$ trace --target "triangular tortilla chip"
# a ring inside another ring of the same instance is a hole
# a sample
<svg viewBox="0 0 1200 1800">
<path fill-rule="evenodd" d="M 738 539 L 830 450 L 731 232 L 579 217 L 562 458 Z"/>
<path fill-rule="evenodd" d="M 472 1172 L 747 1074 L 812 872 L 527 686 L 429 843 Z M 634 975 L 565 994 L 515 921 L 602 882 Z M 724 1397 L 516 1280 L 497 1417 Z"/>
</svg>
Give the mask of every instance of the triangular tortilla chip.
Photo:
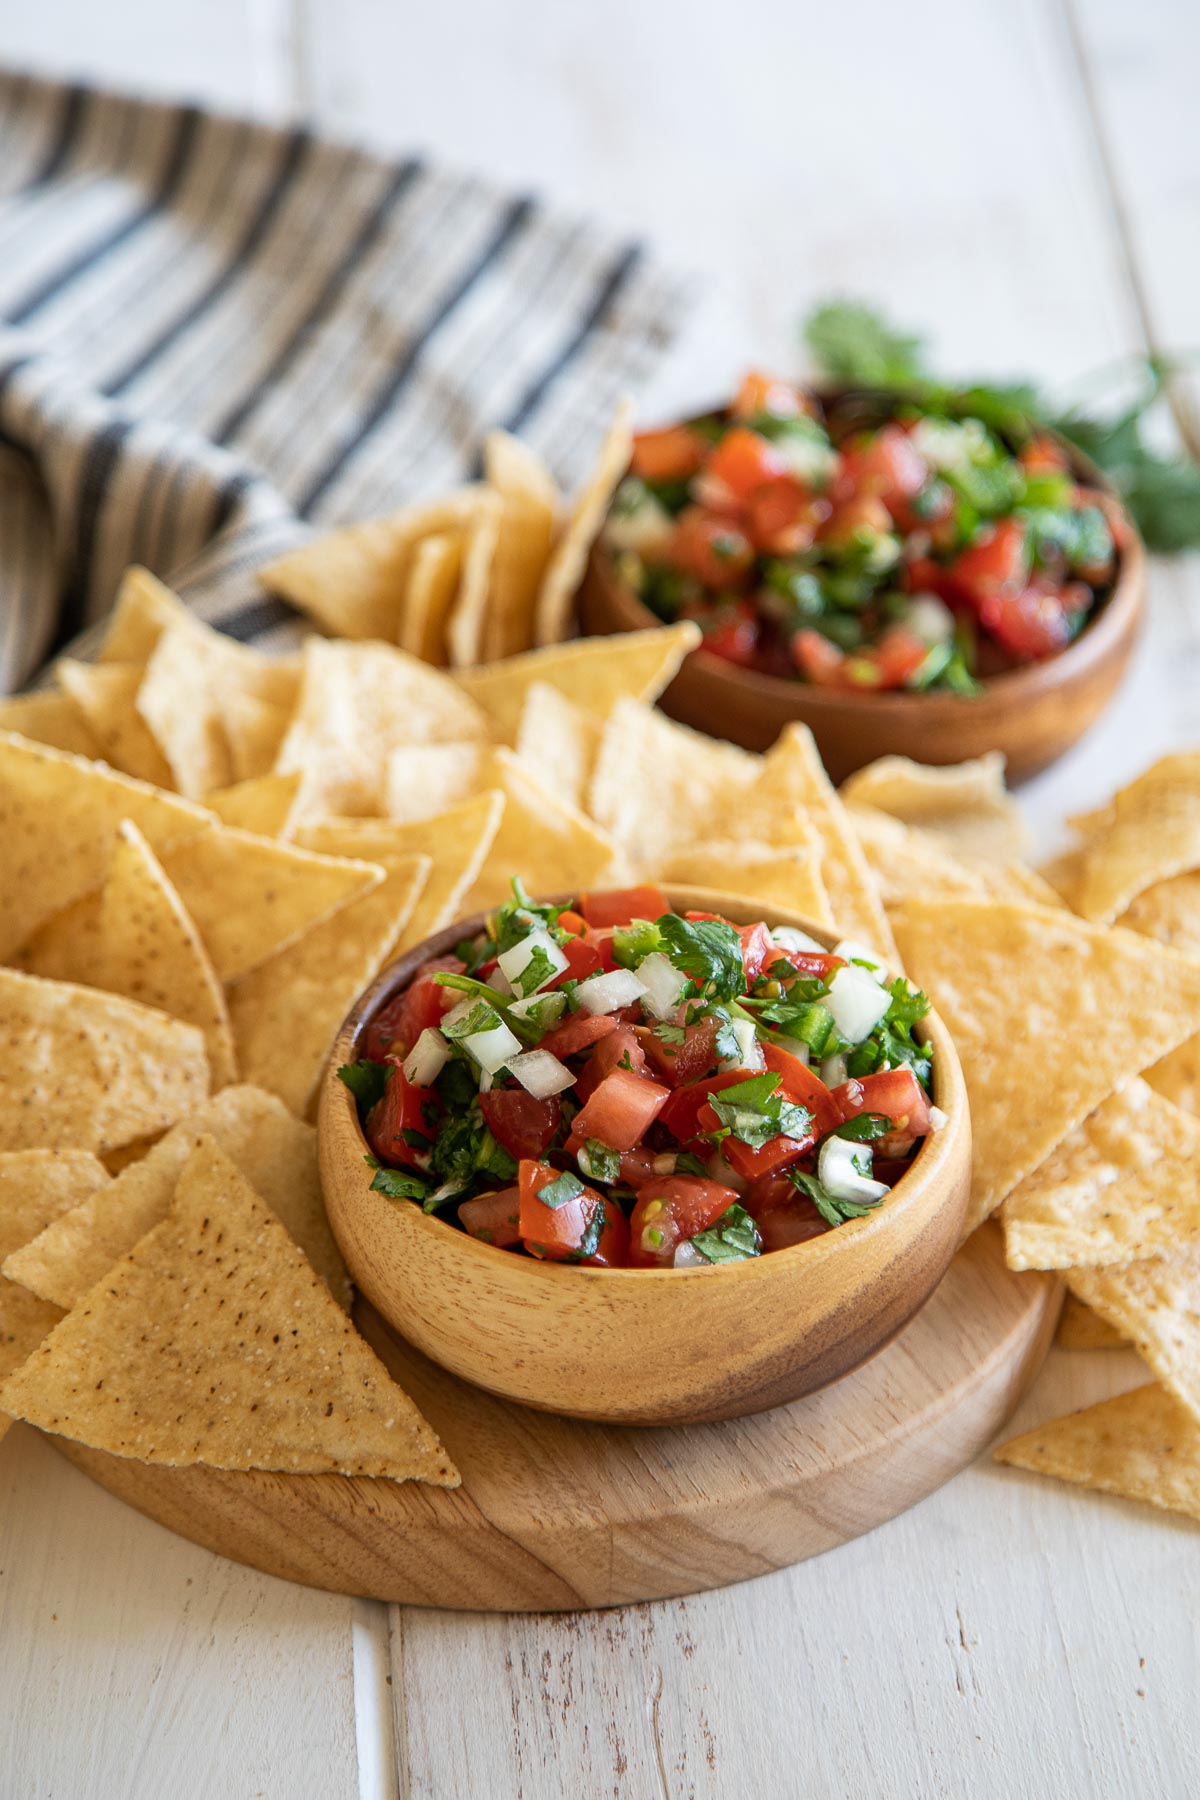
<svg viewBox="0 0 1200 1800">
<path fill-rule="evenodd" d="M 179 1179 L 172 1212 L 92 1289 L 0 1390 L 0 1406 L 48 1431 L 115 1454 L 155 1463 L 386 1476 L 455 1486 L 458 1476 L 435 1435 L 346 1318 L 274 1214 L 209 1138 L 194 1151 Z"/>
<path fill-rule="evenodd" d="M 462 671 L 457 678 L 459 685 L 481 706 L 490 719 L 495 737 L 510 745 L 515 744 L 528 687 L 535 682 L 546 682 L 598 718 L 606 718 L 616 702 L 622 699 L 651 702 L 671 683 L 685 656 L 701 642 L 699 627 L 688 622 L 601 638 L 590 638 L 530 652 L 493 665 Z"/>
<path fill-rule="evenodd" d="M 505 806 L 503 792 L 486 791 L 429 818 L 414 822 L 341 820 L 327 822 L 337 827 L 339 843 L 347 850 L 379 844 L 381 830 L 387 830 L 391 858 L 427 855 L 433 864 L 422 892 L 392 953 L 397 956 L 466 915 L 466 899 L 477 878 L 500 825 Z M 299 828 L 298 837 L 304 842 L 310 832 L 318 839 L 325 828 L 320 824 Z"/>
<path fill-rule="evenodd" d="M 232 783 L 236 784 L 264 776 L 272 771 L 291 719 L 294 702 L 285 705 L 258 698 L 253 694 L 232 691 L 226 694 L 222 703 L 221 716 L 230 759 Z M 295 658 L 297 691 L 299 686 L 299 658 Z"/>
<path fill-rule="evenodd" d="M 821 853 L 815 844 L 779 848 L 751 841 L 713 840 L 675 851 L 656 872 L 665 884 L 694 885 L 729 894 L 767 906 L 798 912 L 818 925 L 831 929 L 834 923 L 821 872 Z"/>
<path fill-rule="evenodd" d="M 167 1127 L 206 1097 L 210 1083 L 202 1032 L 155 1010 L 95 989 L 0 968 L 0 1150 L 72 1146 L 100 1153 Z"/>
<path fill-rule="evenodd" d="M 386 518 L 363 522 L 318 538 L 270 562 L 257 571 L 258 581 L 270 591 L 282 596 L 332 634 L 342 638 L 396 640 L 414 543 L 425 535 L 459 528 L 476 506 L 479 488 L 466 488 L 441 500 L 417 502 Z"/>
<path fill-rule="evenodd" d="M 485 442 L 485 473 L 489 486 L 502 497 L 503 505 L 498 543 L 494 557 L 481 654 L 488 663 L 528 650 L 533 645 L 537 599 L 553 541 L 559 498 L 552 476 L 531 448 L 505 432 L 493 432 Z"/>
<path fill-rule="evenodd" d="M 68 694 L 49 691 L 37 692 L 0 699 L 0 732 L 18 734 L 28 740 L 88 758 L 99 758 L 101 751 L 80 707 Z"/>
<path fill-rule="evenodd" d="M 464 801 L 487 786 L 486 776 L 491 766 L 491 746 L 477 743 L 406 746 L 392 751 L 388 759 L 385 783 L 385 799 L 388 818 L 398 822 L 412 822 L 432 816 Z"/>
<path fill-rule="evenodd" d="M 612 707 L 596 758 L 588 811 L 611 835 L 638 872 L 650 872 L 676 849 L 717 833 L 718 821 L 735 810 L 753 787 L 762 769 L 761 759 L 745 751 L 682 726 L 647 705 L 624 699 Z"/>
<path fill-rule="evenodd" d="M 98 653 L 98 660 L 103 663 L 145 664 L 164 630 L 190 616 L 175 593 L 144 568 L 136 565 L 127 569 L 121 583 L 105 635 Z"/>
<path fill-rule="evenodd" d="M 136 1163 L 125 1168 L 111 1184 L 77 1196 L 78 1202 L 12 1256 L 9 1274 L 44 1300 L 69 1309 L 169 1211 L 178 1176 L 201 1137 L 209 1134 L 278 1216 L 342 1307 L 349 1307 L 350 1282 L 326 1216 L 318 1170 L 315 1129 L 295 1118 L 275 1095 L 245 1085 L 228 1087 L 178 1123 Z"/>
<path fill-rule="evenodd" d="M 966 1227 L 970 1231 L 1090 1113 L 1145 1066 L 1200 1029 L 1200 964 L 1126 931 L 1105 931 L 1062 910 L 1017 903 L 912 899 L 891 915 L 908 975 L 927 992 L 950 1032 L 964 1069 L 971 1103 L 975 1174 Z"/>
<path fill-rule="evenodd" d="M 109 874 L 95 907 L 71 909 L 73 917 L 83 913 L 84 927 L 73 942 L 59 934 L 54 968 L 28 963 L 29 971 L 105 990 L 159 1009 L 203 1031 L 214 1089 L 227 1085 L 235 1076 L 233 1038 L 223 990 L 196 928 L 141 833 L 127 820 L 120 825 Z"/>
<path fill-rule="evenodd" d="M 410 571 L 404 591 L 398 634 L 399 648 L 435 666 L 444 667 L 448 664 L 447 624 L 458 588 L 463 566 L 463 538 L 460 533 L 440 532 L 421 539 L 413 547 Z"/>
<path fill-rule="evenodd" d="M 1128 1343 L 1118 1331 L 1069 1291 L 1064 1296 L 1055 1341 L 1061 1349 L 1088 1351 L 1103 1349 L 1129 1348 Z"/>
<path fill-rule="evenodd" d="M 585 810 L 602 736 L 602 726 L 598 718 L 549 683 L 534 681 L 526 690 L 516 743 L 517 755 L 559 799 L 579 810 Z"/>
<path fill-rule="evenodd" d="M 1192 1038 L 1144 1071 L 1144 1079 L 1153 1089 L 1178 1107 L 1191 1114 L 1200 1115 L 1200 1036 Z"/>
<path fill-rule="evenodd" d="M 1194 1418 L 1200 1419 L 1200 1251 L 1192 1247 L 1181 1253 L 1134 1262 L 1123 1267 L 1087 1269 L 1073 1268 L 1065 1273 L 1070 1290 L 1128 1338 L 1161 1382 L 1182 1401 Z"/>
<path fill-rule="evenodd" d="M 609 885 L 624 878 L 626 870 L 616 845 L 590 818 L 559 801 L 543 787 L 511 751 L 502 748 L 493 753 L 493 783 L 505 794 L 504 814 L 476 881 L 466 898 L 464 911 L 469 915 L 511 898 L 511 877 L 519 874 L 531 895 L 538 896 Z"/>
<path fill-rule="evenodd" d="M 247 768 L 247 704 L 256 716 L 265 716 L 269 733 L 277 720 L 295 703 L 300 677 L 297 661 L 274 661 L 189 617 L 163 631 L 152 651 L 137 692 L 137 709 L 167 759 L 177 789 L 195 800 L 238 779 Z M 238 735 L 238 753 L 235 757 L 226 715 L 236 700 L 231 726 Z"/>
<path fill-rule="evenodd" d="M 500 529 L 502 503 L 498 495 L 485 492 L 480 495 L 465 531 L 462 570 L 459 588 L 446 625 L 446 642 L 450 666 L 456 668 L 471 666 L 481 661 L 483 634 L 493 565 Z"/>
<path fill-rule="evenodd" d="M 1188 954 L 1200 956 L 1200 870 L 1192 870 L 1157 883 L 1140 893 L 1118 919 L 1119 925 L 1156 939 Z"/>
<path fill-rule="evenodd" d="M 96 754 L 119 771 L 167 790 L 175 787 L 172 771 L 157 741 L 135 708 L 135 698 L 142 679 L 142 668 L 135 664 L 88 664 L 61 657 L 54 671 L 66 695 L 75 703 L 86 720 L 97 747 Z"/>
<path fill-rule="evenodd" d="M 1141 1502 L 1200 1520 L 1200 1426 L 1179 1401 L 1160 1386 L 1149 1384 L 1036 1428 L 995 1449 L 996 1461 Z"/>
<path fill-rule="evenodd" d="M 1072 848 L 1064 851 L 1042 864 L 1038 872 L 1043 880 L 1052 888 L 1064 905 L 1076 912 L 1080 911 L 1079 902 L 1080 884 L 1082 879 L 1083 851 L 1079 848 Z"/>
<path fill-rule="evenodd" d="M 86 1195 L 109 1183 L 103 1164 L 85 1151 L 33 1149 L 0 1155 L 0 1263 Z M 62 1316 L 61 1310 L 0 1273 L 0 1382 L 33 1352 Z M 8 1414 L 0 1412 L 0 1440 L 12 1422 Z"/>
<path fill-rule="evenodd" d="M 1028 847 L 1028 829 L 1018 806 L 1005 787 L 1003 754 L 991 751 L 981 757 L 951 766 L 928 766 L 903 756 L 886 756 L 853 773 L 840 789 L 845 803 L 870 806 L 925 831 L 955 855 L 1002 863 L 1018 862 Z"/>
<path fill-rule="evenodd" d="M 454 743 L 489 737 L 486 717 L 454 680 L 388 644 L 336 642 L 312 637 L 305 645 L 303 682 L 295 713 L 279 754 L 276 772 L 302 771 L 307 777 L 305 792 L 327 814 L 381 814 L 388 752 L 408 743 Z"/>
<path fill-rule="evenodd" d="M 341 1024 L 359 995 L 391 957 L 433 865 L 427 856 L 380 860 L 387 873 L 380 887 L 308 933 L 290 948 L 262 964 L 230 988 L 229 1001 L 239 1064 L 247 1079 L 278 1095 L 299 1116 L 306 1115 Z"/>
<path fill-rule="evenodd" d="M 538 597 L 535 622 L 536 642 L 544 646 L 559 643 L 568 635 L 572 602 L 581 582 L 591 547 L 601 528 L 615 489 L 628 468 L 632 447 L 632 403 L 622 399 L 601 447 L 596 467 L 577 496 L 561 536 L 549 560 Z"/>
<path fill-rule="evenodd" d="M 77 757 L 6 734 L 0 735 L 0 845 L 0 960 L 6 960 L 43 924 L 75 899 L 98 888 L 105 879 L 118 824 L 127 817 L 139 827 L 155 850 L 213 828 L 214 817 L 191 803 Z"/>
<path fill-rule="evenodd" d="M 208 795 L 205 803 L 226 825 L 265 837 L 287 837 L 298 807 L 303 777 L 297 773 L 282 775 L 270 773 L 247 779 Z"/>
<path fill-rule="evenodd" d="M 1116 1265 L 1200 1245 L 1200 1122 L 1138 1080 L 1109 1098 L 1062 1142 L 1005 1200 L 1002 1212 L 1009 1266 L 1016 1269 Z"/>
<path fill-rule="evenodd" d="M 1078 899 L 1079 910 L 1088 919 L 1114 921 L 1146 889 L 1186 871 L 1200 869 L 1200 752 L 1167 755 L 1113 798 L 1111 824 L 1088 838 L 1082 850 Z"/>
<path fill-rule="evenodd" d="M 899 904 L 910 895 L 929 897 L 986 898 L 988 891 L 977 866 L 968 867 L 926 833 L 872 807 L 848 801 L 846 813 L 878 887 L 885 909 Z"/>
</svg>

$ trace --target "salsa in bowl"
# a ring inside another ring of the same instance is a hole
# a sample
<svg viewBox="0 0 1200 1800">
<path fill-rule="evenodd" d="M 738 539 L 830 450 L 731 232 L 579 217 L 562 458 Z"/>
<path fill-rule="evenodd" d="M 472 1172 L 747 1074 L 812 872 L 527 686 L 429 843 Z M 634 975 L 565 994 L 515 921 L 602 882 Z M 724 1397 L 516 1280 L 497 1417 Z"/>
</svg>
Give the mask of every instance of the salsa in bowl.
<svg viewBox="0 0 1200 1800">
<path fill-rule="evenodd" d="M 861 956 L 835 956 L 833 937 L 775 909 L 755 919 L 743 903 L 699 890 L 671 890 L 657 919 L 636 919 L 658 906 L 599 896 L 527 901 L 437 935 L 379 978 L 345 1026 L 321 1098 L 321 1160 L 331 1221 L 358 1286 L 390 1323 L 443 1366 L 497 1393 L 574 1416 L 645 1424 L 733 1416 L 790 1400 L 836 1378 L 887 1341 L 940 1280 L 958 1239 L 969 1177 L 969 1123 L 958 1060 L 935 1014 L 887 1026 L 911 1057 L 880 1053 L 878 1032 L 896 997 Z M 660 946 L 689 940 L 668 918 L 697 929 L 725 961 L 684 969 Z M 511 1064 L 539 1051 L 562 1072 L 539 1094 L 511 1076 Z M 566 990 L 535 1042 L 522 1042 L 536 996 Z M 858 1049 L 862 1074 L 824 1082 L 819 1064 Z M 812 958 L 806 973 L 766 974 L 791 934 L 791 956 Z M 553 960 L 542 932 L 580 973 L 548 973 L 531 952 Z M 504 954 L 509 996 L 479 973 Z M 886 1115 L 869 1079 L 898 1075 Z M 572 943 L 613 946 L 595 971 Z M 572 1050 L 564 1025 L 592 1039 Z M 423 1035 L 436 1030 L 449 1055 Z"/>
</svg>

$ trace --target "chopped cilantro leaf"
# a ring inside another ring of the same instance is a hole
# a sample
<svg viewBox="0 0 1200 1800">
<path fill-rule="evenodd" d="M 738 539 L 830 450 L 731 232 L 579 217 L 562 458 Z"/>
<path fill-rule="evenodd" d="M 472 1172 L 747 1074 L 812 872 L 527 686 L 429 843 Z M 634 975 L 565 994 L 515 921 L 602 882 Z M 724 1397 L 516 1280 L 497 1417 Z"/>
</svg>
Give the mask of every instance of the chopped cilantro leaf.
<svg viewBox="0 0 1200 1800">
<path fill-rule="evenodd" d="M 534 946 L 529 959 L 516 978 L 515 984 L 523 997 L 531 996 L 554 971 L 554 964 L 545 949 L 540 944 Z"/>
<path fill-rule="evenodd" d="M 496 1008 L 480 1000 L 467 1015 L 453 1024 L 442 1023 L 441 1029 L 444 1036 L 452 1042 L 497 1029 L 502 1022 Z"/>
<path fill-rule="evenodd" d="M 709 1170 L 703 1161 L 693 1153 L 685 1151 L 677 1154 L 675 1164 L 675 1173 L 681 1175 L 689 1175 L 707 1179 Z"/>
<path fill-rule="evenodd" d="M 672 912 L 662 916 L 656 924 L 666 952 L 673 964 L 696 983 L 699 990 L 718 1000 L 731 1000 L 743 991 L 745 980 L 740 938 L 733 927 L 719 920 L 687 920 Z"/>
<path fill-rule="evenodd" d="M 337 1071 L 337 1076 L 355 1097 L 360 1113 L 364 1118 L 381 1097 L 392 1071 L 392 1065 L 369 1059 L 361 1059 L 353 1063 L 341 1065 Z"/>
<path fill-rule="evenodd" d="M 393 1199 L 406 1199 L 424 1202 L 430 1193 L 429 1184 L 416 1175 L 394 1168 L 379 1167 L 370 1185 L 371 1189 Z"/>
<path fill-rule="evenodd" d="M 612 1183 L 618 1181 L 620 1174 L 620 1152 L 596 1139 L 589 1138 L 585 1141 L 584 1150 L 589 1171 L 592 1179 Z"/>
<path fill-rule="evenodd" d="M 671 1047 L 678 1047 L 684 1043 L 686 1035 L 685 1027 L 663 1020 L 652 1027 L 653 1035 L 665 1045 Z"/>
<path fill-rule="evenodd" d="M 800 1140 L 808 1137 L 812 1124 L 812 1113 L 806 1108 L 784 1100 L 776 1093 L 781 1078 L 775 1073 L 767 1073 L 710 1094 L 709 1103 L 724 1128 L 721 1135 L 730 1135 L 752 1148 L 760 1148 L 782 1134 Z"/>
<path fill-rule="evenodd" d="M 600 1198 L 593 1208 L 578 1248 L 568 1260 L 575 1261 L 582 1261 L 596 1254 L 607 1220 L 607 1208 L 604 1199 Z"/>
<path fill-rule="evenodd" d="M 584 1192 L 584 1183 L 571 1173 L 564 1172 L 537 1190 L 537 1198 L 550 1209 L 557 1209 Z"/>
<path fill-rule="evenodd" d="M 754 1219 L 736 1202 L 710 1227 L 690 1240 L 692 1247 L 712 1263 L 720 1263 L 750 1258 L 761 1254 L 761 1239 Z"/>
<path fill-rule="evenodd" d="M 466 1110 L 445 1123 L 434 1144 L 430 1161 L 431 1170 L 455 1191 L 465 1188 L 477 1173 L 492 1176 L 502 1183 L 513 1181 L 517 1173 L 517 1164 L 514 1158 L 497 1144 L 482 1118 L 476 1094 Z"/>
<path fill-rule="evenodd" d="M 864 1216 L 878 1206 L 886 1196 L 882 1196 L 877 1200 L 861 1202 L 835 1199 L 815 1176 L 790 1168 L 786 1173 L 793 1184 L 810 1199 L 820 1215 L 830 1227 L 836 1227 L 850 1219 Z"/>
</svg>

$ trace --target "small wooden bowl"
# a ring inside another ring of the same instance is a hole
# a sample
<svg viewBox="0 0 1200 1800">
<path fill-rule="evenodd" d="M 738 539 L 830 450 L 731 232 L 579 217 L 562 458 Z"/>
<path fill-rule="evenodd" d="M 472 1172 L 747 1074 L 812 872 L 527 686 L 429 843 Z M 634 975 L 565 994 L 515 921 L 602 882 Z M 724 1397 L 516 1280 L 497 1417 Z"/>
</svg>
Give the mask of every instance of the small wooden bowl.
<svg viewBox="0 0 1200 1800">
<path fill-rule="evenodd" d="M 320 1166 L 330 1221 L 352 1276 L 371 1304 L 409 1341 L 442 1367 L 490 1392 L 551 1412 L 615 1424 L 678 1424 L 738 1417 L 797 1399 L 843 1376 L 882 1348 L 921 1307 L 941 1279 L 959 1242 L 970 1179 L 970 1124 L 963 1076 L 948 1033 L 934 1014 L 924 1022 L 935 1049 L 934 1097 L 950 1122 L 925 1142 L 892 1196 L 877 1211 L 808 1242 L 755 1259 L 704 1270 L 607 1270 L 537 1261 L 483 1244 L 407 1201 L 392 1201 L 370 1189 L 364 1140 L 353 1099 L 336 1075 L 337 1066 L 355 1058 L 363 1028 L 428 958 L 446 953 L 483 923 L 477 918 L 437 934 L 382 973 L 361 999 L 339 1035 L 320 1100 Z M 763 915 L 744 901 L 698 889 L 674 889 L 672 905 L 717 910 L 739 923 Z M 798 925 L 827 944 L 833 937 L 796 915 L 767 908 L 767 923 Z"/>
<path fill-rule="evenodd" d="M 700 648 L 689 655 L 659 703 L 669 715 L 689 726 L 756 751 L 768 750 L 788 722 L 799 720 L 810 726 L 830 777 L 836 783 L 880 756 L 899 753 L 927 764 L 953 764 L 996 749 L 1004 752 L 1009 782 L 1026 780 L 1062 756 L 1095 722 L 1111 700 L 1126 670 L 1137 636 L 1145 600 L 1145 552 L 1135 528 L 1126 517 L 1127 539 L 1119 554 L 1117 580 L 1075 642 L 1049 660 L 988 678 L 981 694 L 970 697 L 941 692 L 847 694 L 745 670 Z M 584 635 L 605 635 L 649 628 L 662 622 L 618 576 L 606 547 L 596 540 L 577 600 Z M 1060 438 L 1075 475 L 1113 498 L 1113 489 L 1089 460 Z"/>
</svg>

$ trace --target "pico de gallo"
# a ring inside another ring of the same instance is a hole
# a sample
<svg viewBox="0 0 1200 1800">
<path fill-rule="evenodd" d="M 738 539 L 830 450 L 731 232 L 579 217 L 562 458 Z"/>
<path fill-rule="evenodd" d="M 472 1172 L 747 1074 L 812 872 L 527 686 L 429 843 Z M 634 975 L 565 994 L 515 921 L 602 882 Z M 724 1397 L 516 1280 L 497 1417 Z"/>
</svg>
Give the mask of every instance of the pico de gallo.
<svg viewBox="0 0 1200 1800">
<path fill-rule="evenodd" d="M 365 1029 L 359 1060 L 337 1071 L 357 1101 L 376 1192 L 435 1213 L 484 1243 L 536 1258 L 611 1268 L 705 1268 L 793 1246 L 870 1212 L 885 1200 L 927 1133 L 946 1122 L 930 1098 L 932 1049 L 913 1034 L 929 1003 L 901 978 L 892 980 L 870 948 L 844 941 L 831 952 L 798 929 L 736 924 L 704 912 L 675 913 L 655 886 L 584 894 L 570 906 L 536 904 L 515 879 L 512 899 L 490 914 L 481 933 L 426 964 Z"/>
<path fill-rule="evenodd" d="M 753 372 L 745 378 L 729 410 L 635 436 L 630 471 L 618 489 L 603 534 L 619 575 L 664 621 L 690 617 L 700 623 L 708 650 L 743 668 L 845 691 L 942 689 L 970 695 L 985 677 L 1059 653 L 1077 636 L 1113 583 L 1124 519 L 1108 495 L 1079 483 L 1060 444 L 1042 432 L 1010 445 L 982 420 L 884 396 L 850 396 L 828 402 L 772 377 Z"/>
</svg>

